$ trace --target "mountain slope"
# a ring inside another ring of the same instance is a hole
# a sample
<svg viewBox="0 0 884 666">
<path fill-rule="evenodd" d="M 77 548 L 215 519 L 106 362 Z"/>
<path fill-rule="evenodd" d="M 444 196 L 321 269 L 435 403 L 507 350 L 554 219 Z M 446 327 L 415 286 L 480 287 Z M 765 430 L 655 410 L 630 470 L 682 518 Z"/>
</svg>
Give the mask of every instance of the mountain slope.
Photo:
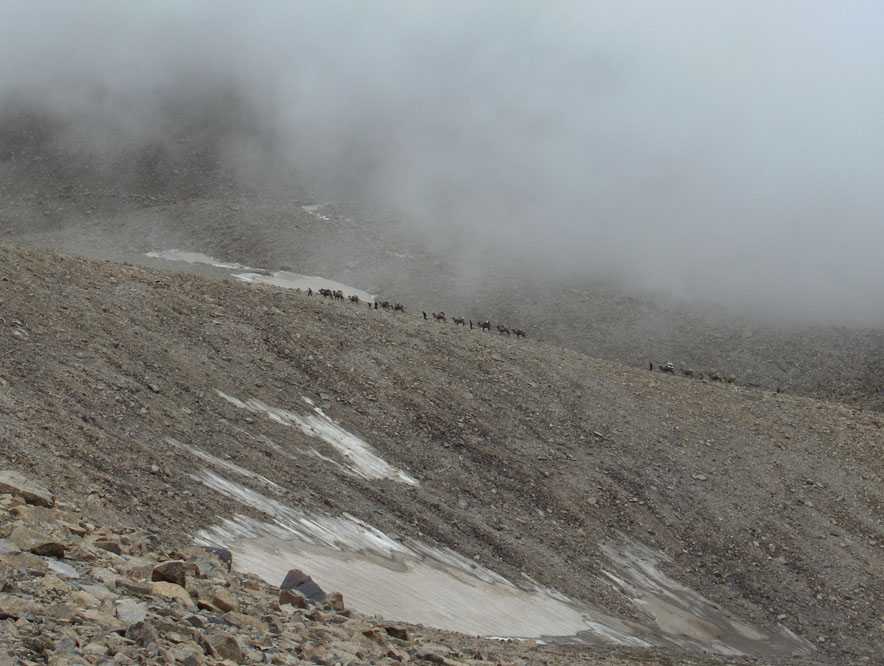
<svg viewBox="0 0 884 666">
<path fill-rule="evenodd" d="M 394 314 L 289 292 L 0 246 L 0 464 L 42 479 L 63 497 L 81 497 L 85 512 L 103 520 L 125 519 L 168 538 L 188 539 L 237 516 L 259 523 L 281 506 L 313 515 L 352 516 L 379 531 L 457 552 L 511 581 L 525 575 L 596 609 L 652 644 L 696 649 L 716 645 L 764 655 L 811 653 L 822 659 L 857 659 L 883 650 L 879 611 L 884 601 L 881 417 L 838 404 L 648 373 L 534 341 L 520 341 L 422 320 L 416 313 Z M 709 600 L 708 612 L 687 628 L 640 598 L 654 598 L 640 583 L 654 570 L 653 582 L 675 581 Z M 211 485 L 208 470 L 235 483 Z"/>
</svg>

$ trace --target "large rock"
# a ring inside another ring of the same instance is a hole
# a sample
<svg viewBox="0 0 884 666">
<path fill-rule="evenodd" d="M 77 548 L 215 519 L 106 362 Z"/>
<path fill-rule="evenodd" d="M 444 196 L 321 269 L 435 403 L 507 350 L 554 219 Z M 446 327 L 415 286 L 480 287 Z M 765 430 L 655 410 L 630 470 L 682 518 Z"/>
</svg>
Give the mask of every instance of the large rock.
<svg viewBox="0 0 884 666">
<path fill-rule="evenodd" d="M 147 605 L 130 598 L 125 598 L 118 601 L 116 607 L 116 615 L 118 619 L 127 625 L 136 624 L 145 620 L 147 612 Z"/>
<path fill-rule="evenodd" d="M 317 583 L 309 576 L 299 569 L 291 569 L 286 575 L 280 587 L 280 590 L 294 590 L 298 592 L 311 602 L 320 603 L 324 601 L 326 597 L 325 593 Z"/>
<path fill-rule="evenodd" d="M 166 582 L 173 583 L 182 587 L 186 587 L 187 575 L 194 571 L 194 566 L 182 560 L 169 560 L 158 564 L 152 569 L 151 580 L 155 582 Z"/>
<path fill-rule="evenodd" d="M 305 596 L 296 590 L 288 589 L 280 590 L 278 602 L 280 606 L 290 605 L 296 608 L 305 609 L 308 607 L 307 601 Z"/>
<path fill-rule="evenodd" d="M 398 640 L 407 641 L 409 640 L 409 636 L 407 628 L 399 625 L 388 624 L 383 626 L 384 629 L 388 635 Z"/>
<path fill-rule="evenodd" d="M 231 571 L 232 556 L 229 550 L 219 548 L 199 547 L 191 547 L 181 550 L 178 554 L 193 567 L 194 575 L 201 578 L 223 578 Z"/>
<path fill-rule="evenodd" d="M 223 612 L 233 611 L 238 609 L 238 602 L 230 593 L 230 592 L 223 588 L 216 588 L 211 596 L 210 603 L 216 608 Z"/>
<path fill-rule="evenodd" d="M 24 526 L 16 526 L 8 537 L 10 541 L 22 550 L 38 555 L 59 558 L 64 557 L 66 548 L 70 545 L 66 537 L 60 529 L 51 529 L 46 532 L 40 532 Z"/>
<path fill-rule="evenodd" d="M 4 620 L 8 619 L 17 620 L 34 612 L 35 608 L 34 604 L 30 600 L 9 594 L 0 594 L 0 620 Z"/>
<path fill-rule="evenodd" d="M 159 634 L 151 622 L 143 621 L 132 625 L 126 630 L 126 638 L 143 647 L 152 643 L 156 643 L 159 639 Z"/>
<path fill-rule="evenodd" d="M 245 658 L 242 648 L 237 640 L 232 634 L 226 633 L 220 633 L 212 636 L 208 639 L 208 643 L 211 649 L 212 656 L 231 661 L 238 664 L 243 663 Z"/>
<path fill-rule="evenodd" d="M 153 595 L 176 600 L 184 606 L 188 608 L 194 608 L 195 604 L 185 588 L 170 582 L 161 581 L 152 583 L 151 589 Z"/>
<path fill-rule="evenodd" d="M 345 610 L 345 606 L 342 593 L 338 592 L 333 592 L 327 596 L 326 605 L 333 610 L 340 612 Z"/>
<path fill-rule="evenodd" d="M 55 503 L 55 497 L 46 489 L 40 485 L 28 479 L 17 472 L 10 470 L 2 470 L 0 473 L 0 494 L 7 493 L 21 497 L 28 503 L 48 507 L 53 507 Z"/>
</svg>

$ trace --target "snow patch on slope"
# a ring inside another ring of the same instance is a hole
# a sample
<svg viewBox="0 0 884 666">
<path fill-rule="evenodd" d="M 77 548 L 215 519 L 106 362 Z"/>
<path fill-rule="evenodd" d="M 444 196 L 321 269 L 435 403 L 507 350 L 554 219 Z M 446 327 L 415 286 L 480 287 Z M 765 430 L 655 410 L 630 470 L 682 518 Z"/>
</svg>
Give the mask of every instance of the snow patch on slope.
<svg viewBox="0 0 884 666">
<path fill-rule="evenodd" d="M 356 475 L 366 479 L 390 479 L 414 486 L 420 485 L 417 479 L 402 470 L 391 465 L 381 458 L 368 443 L 345 429 L 306 399 L 313 413 L 302 415 L 284 409 L 270 406 L 257 399 L 242 400 L 219 391 L 215 391 L 220 397 L 239 408 L 255 413 L 262 413 L 272 420 L 282 425 L 299 428 L 305 435 L 319 439 L 331 446 L 345 459 L 345 466 Z"/>
<path fill-rule="evenodd" d="M 208 471 L 192 477 L 212 489 L 270 516 L 269 522 L 262 522 L 239 514 L 197 534 L 197 544 L 228 547 L 233 553 L 236 568 L 259 576 L 277 586 L 291 567 L 307 571 L 325 590 L 342 590 L 350 606 L 361 612 L 473 634 L 530 638 L 542 636 L 572 636 L 583 632 L 603 641 L 620 645 L 643 647 L 651 644 L 634 635 L 634 628 L 593 608 L 575 602 L 555 591 L 534 585 L 519 587 L 495 572 L 447 548 L 438 548 L 413 540 L 397 540 L 351 515 L 331 516 L 294 509 Z"/>
</svg>

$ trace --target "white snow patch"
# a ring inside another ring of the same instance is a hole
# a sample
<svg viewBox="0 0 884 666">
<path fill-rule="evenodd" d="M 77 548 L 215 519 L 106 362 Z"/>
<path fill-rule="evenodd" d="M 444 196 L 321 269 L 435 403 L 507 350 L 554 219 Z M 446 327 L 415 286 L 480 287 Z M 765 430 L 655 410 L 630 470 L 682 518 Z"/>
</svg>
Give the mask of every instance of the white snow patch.
<svg viewBox="0 0 884 666">
<path fill-rule="evenodd" d="M 171 249 L 164 251 L 154 251 L 146 253 L 146 256 L 165 260 L 209 265 L 214 267 L 223 269 L 251 271 L 259 270 L 238 263 L 224 262 L 202 253 Z"/>
<path fill-rule="evenodd" d="M 345 297 L 356 295 L 363 301 L 374 302 L 375 296 L 367 292 L 342 283 L 317 276 L 311 276 L 285 271 L 278 271 L 269 274 L 250 272 L 234 274 L 233 277 L 244 282 L 266 284 L 283 288 L 305 291 L 311 289 L 316 292 L 323 288 L 342 291 Z"/>
<path fill-rule="evenodd" d="M 352 472 L 365 479 L 391 479 L 414 486 L 420 485 L 417 479 L 402 470 L 391 465 L 381 458 L 368 443 L 346 430 L 328 416 L 320 408 L 313 406 L 311 414 L 302 415 L 283 409 L 270 406 L 256 399 L 251 399 L 244 401 L 216 390 L 218 395 L 237 407 L 255 413 L 263 413 L 272 420 L 282 425 L 297 427 L 306 435 L 320 439 L 330 445 L 345 458 L 344 466 Z M 319 457 L 328 460 L 317 452 L 313 452 Z"/>
<path fill-rule="evenodd" d="M 317 291 L 322 288 L 342 291 L 346 297 L 353 295 L 359 296 L 360 300 L 373 303 L 375 299 L 374 295 L 366 291 L 338 282 L 318 276 L 305 275 L 287 271 L 278 271 L 274 272 L 237 263 L 222 261 L 203 253 L 170 249 L 171 250 L 147 252 L 145 256 L 163 260 L 208 265 L 216 268 L 234 271 L 242 271 L 231 275 L 236 279 L 248 283 L 261 283 L 289 289 L 307 291 L 308 288 Z"/>
<path fill-rule="evenodd" d="M 240 570 L 258 575 L 277 586 L 289 569 L 297 567 L 309 573 L 326 590 L 342 590 L 349 606 L 360 612 L 472 634 L 506 637 L 570 636 L 583 632 L 613 644 L 645 647 L 652 644 L 634 635 L 634 628 L 593 608 L 576 602 L 555 591 L 537 586 L 521 588 L 494 572 L 449 549 L 430 546 L 410 539 L 399 541 L 347 513 L 336 517 L 294 509 L 207 471 L 193 477 L 213 489 L 272 517 L 265 523 L 239 514 L 197 534 L 197 544 L 228 547 L 234 554 L 234 565 Z"/>
<path fill-rule="evenodd" d="M 206 462 L 220 468 L 270 487 L 276 490 L 282 489 L 274 482 L 261 475 L 241 467 L 231 462 L 216 457 L 194 446 L 190 446 L 170 437 L 166 437 L 165 442 L 175 447 L 186 451 Z"/>
<path fill-rule="evenodd" d="M 711 650 L 715 653 L 734 656 L 745 655 L 804 655 L 813 652 L 813 646 L 782 627 L 772 635 L 761 631 L 733 617 L 721 608 L 695 591 L 679 583 L 660 570 L 661 564 L 669 559 L 664 553 L 635 542 L 628 542 L 623 545 L 605 545 L 601 550 L 619 568 L 618 575 L 607 571 L 603 572 L 632 603 L 650 617 L 658 629 L 670 642 L 689 649 Z"/>
</svg>

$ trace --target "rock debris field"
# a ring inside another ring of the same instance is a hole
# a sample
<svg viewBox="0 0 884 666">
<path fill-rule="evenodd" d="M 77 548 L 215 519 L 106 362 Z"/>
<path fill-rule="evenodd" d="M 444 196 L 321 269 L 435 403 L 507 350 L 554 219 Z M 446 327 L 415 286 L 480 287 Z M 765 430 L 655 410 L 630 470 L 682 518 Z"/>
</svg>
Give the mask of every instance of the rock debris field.
<svg viewBox="0 0 884 666">
<path fill-rule="evenodd" d="M 591 663 L 606 664 L 875 663 L 884 649 L 884 530 L 882 526 L 882 416 L 846 405 L 633 369 L 535 341 L 459 333 L 456 327 L 426 325 L 418 312 L 391 316 L 366 308 L 346 308 L 273 286 L 166 273 L 0 245 L 0 471 L 0 657 L 22 664 L 175 663 Z"/>
</svg>

